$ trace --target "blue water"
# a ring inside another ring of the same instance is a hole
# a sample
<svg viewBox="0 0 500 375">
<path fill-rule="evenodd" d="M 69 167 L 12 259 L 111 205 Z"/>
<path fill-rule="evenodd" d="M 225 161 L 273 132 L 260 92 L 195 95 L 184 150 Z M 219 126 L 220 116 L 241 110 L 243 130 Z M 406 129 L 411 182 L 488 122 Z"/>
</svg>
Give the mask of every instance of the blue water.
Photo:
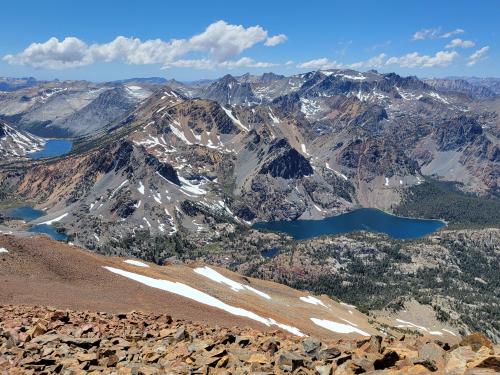
<svg viewBox="0 0 500 375">
<path fill-rule="evenodd" d="M 18 207 L 7 211 L 7 216 L 14 219 L 19 219 L 24 220 L 29 222 L 45 215 L 45 212 L 41 210 L 37 210 L 29 206 L 21 206 L 23 207 Z"/>
<path fill-rule="evenodd" d="M 40 233 L 49 235 L 52 239 L 59 241 L 65 241 L 69 238 L 66 235 L 57 231 L 56 228 L 51 225 L 43 224 L 38 224 L 40 225 L 35 225 L 31 227 L 28 231 L 34 233 Z"/>
<path fill-rule="evenodd" d="M 279 253 L 279 249 L 275 247 L 273 247 L 273 248 L 261 251 L 261 255 L 266 258 L 271 258 L 275 256 Z"/>
<path fill-rule="evenodd" d="M 12 209 L 6 211 L 6 216 L 13 219 L 20 219 L 29 222 L 39 218 L 46 214 L 44 211 L 35 209 L 29 206 L 24 206 Z M 68 238 L 65 234 L 58 232 L 54 226 L 46 224 L 40 224 L 38 225 L 34 225 L 29 228 L 27 232 L 38 233 L 43 233 L 49 235 L 52 239 L 60 241 L 67 241 Z"/>
<path fill-rule="evenodd" d="M 331 235 L 363 230 L 366 231 L 384 233 L 395 239 L 409 239 L 422 237 L 432 233 L 445 226 L 444 222 L 437 220 L 419 219 L 405 218 L 391 215 L 377 209 L 363 208 L 343 214 L 319 220 L 305 220 L 262 222 L 254 224 L 252 228 L 286 233 L 297 240 L 307 239 L 323 235 Z"/>
<path fill-rule="evenodd" d="M 37 159 L 53 157 L 64 155 L 70 152 L 72 148 L 72 142 L 68 140 L 62 139 L 55 139 L 53 140 L 48 140 L 45 145 L 43 150 L 27 154 L 28 157 L 32 159 Z"/>
</svg>

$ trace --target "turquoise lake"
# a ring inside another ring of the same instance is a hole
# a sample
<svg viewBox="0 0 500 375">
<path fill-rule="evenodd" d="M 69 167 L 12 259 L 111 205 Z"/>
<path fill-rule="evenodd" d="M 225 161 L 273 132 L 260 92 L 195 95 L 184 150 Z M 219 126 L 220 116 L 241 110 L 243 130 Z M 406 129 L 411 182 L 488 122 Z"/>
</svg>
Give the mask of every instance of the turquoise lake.
<svg viewBox="0 0 500 375">
<path fill-rule="evenodd" d="M 37 159 L 53 157 L 61 156 L 66 154 L 70 152 L 72 148 L 72 142 L 68 140 L 62 139 L 54 139 L 52 140 L 48 140 L 45 145 L 43 150 L 42 150 L 27 154 L 28 157 L 32 159 Z"/>
<path fill-rule="evenodd" d="M 438 230 L 446 225 L 443 221 L 438 220 L 406 218 L 389 214 L 377 209 L 365 208 L 361 208 L 339 215 L 319 220 L 305 220 L 283 221 L 260 222 L 253 225 L 253 228 L 258 229 L 285 233 L 297 240 L 307 239 L 324 235 L 331 235 L 359 231 L 365 231 L 383 233 L 395 239 L 412 239 L 426 236 Z"/>
</svg>

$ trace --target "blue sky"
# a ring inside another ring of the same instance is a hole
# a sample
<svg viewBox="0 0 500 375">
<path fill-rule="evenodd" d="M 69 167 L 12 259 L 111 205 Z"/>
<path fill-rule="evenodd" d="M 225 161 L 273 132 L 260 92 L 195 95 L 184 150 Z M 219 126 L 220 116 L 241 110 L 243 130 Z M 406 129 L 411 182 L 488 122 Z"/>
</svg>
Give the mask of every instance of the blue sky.
<svg viewBox="0 0 500 375">
<path fill-rule="evenodd" d="M 188 80 L 217 77 L 224 74 L 261 73 L 267 71 L 288 74 L 335 67 L 362 70 L 375 69 L 385 72 L 393 71 L 405 75 L 413 74 L 423 77 L 459 75 L 500 77 L 500 2 L 496 0 L 472 1 L 312 1 L 305 2 L 283 1 L 175 1 L 49 1 L 10 1 L 2 3 L 2 28 L 0 34 L 0 76 L 33 76 L 39 79 L 83 79 L 102 81 L 134 77 L 158 76 Z"/>
</svg>

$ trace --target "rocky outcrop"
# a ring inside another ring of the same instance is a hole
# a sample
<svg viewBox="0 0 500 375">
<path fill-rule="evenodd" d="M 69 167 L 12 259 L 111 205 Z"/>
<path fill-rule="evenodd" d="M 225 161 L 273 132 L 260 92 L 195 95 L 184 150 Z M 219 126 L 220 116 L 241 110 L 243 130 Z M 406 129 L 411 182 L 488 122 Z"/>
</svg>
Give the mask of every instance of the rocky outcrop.
<svg viewBox="0 0 500 375">
<path fill-rule="evenodd" d="M 483 133 L 482 129 L 475 119 L 465 116 L 459 116 L 442 123 L 438 128 L 436 132 L 436 139 L 440 150 L 443 151 L 456 150 L 464 146 L 473 142 Z"/>
<path fill-rule="evenodd" d="M 237 374 L 241 373 L 356 374 L 380 370 L 385 374 L 419 374 L 438 373 L 457 374 L 482 372 L 493 373 L 499 369 L 500 362 L 498 354 L 486 339 L 479 345 L 470 346 L 467 337 L 459 346 L 452 348 L 446 343 L 421 339 L 404 338 L 400 340 L 376 336 L 363 340 L 322 341 L 312 338 L 300 338 L 276 332 L 262 332 L 251 329 L 213 327 L 198 323 L 175 321 L 168 315 L 135 312 L 116 314 L 89 312 L 79 312 L 39 307 L 13 306 L 2 306 L 0 310 L 2 318 L 0 322 L 0 370 L 10 373 L 32 372 L 59 373 L 81 372 L 130 374 L 191 373 L 214 373 Z"/>
<path fill-rule="evenodd" d="M 314 172 L 308 160 L 296 150 L 292 148 L 286 139 L 281 139 L 274 142 L 269 149 L 267 158 L 271 160 L 266 161 L 258 173 L 263 174 L 269 174 L 274 177 L 280 177 L 286 179 L 292 179 L 301 178 L 305 176 L 312 175 Z"/>
<path fill-rule="evenodd" d="M 339 163 L 351 169 L 357 169 L 358 176 L 368 181 L 377 176 L 383 175 L 389 177 L 396 175 L 415 175 L 419 168 L 417 163 L 413 160 L 406 156 L 404 152 L 396 147 L 391 142 L 386 142 L 382 139 L 376 139 L 366 140 L 358 139 L 351 142 L 344 147 L 339 155 Z"/>
<path fill-rule="evenodd" d="M 158 174 L 169 181 L 175 184 L 180 186 L 181 184 L 176 171 L 170 164 L 160 162 L 158 159 L 151 155 L 146 155 L 146 164 L 155 169 Z"/>
</svg>

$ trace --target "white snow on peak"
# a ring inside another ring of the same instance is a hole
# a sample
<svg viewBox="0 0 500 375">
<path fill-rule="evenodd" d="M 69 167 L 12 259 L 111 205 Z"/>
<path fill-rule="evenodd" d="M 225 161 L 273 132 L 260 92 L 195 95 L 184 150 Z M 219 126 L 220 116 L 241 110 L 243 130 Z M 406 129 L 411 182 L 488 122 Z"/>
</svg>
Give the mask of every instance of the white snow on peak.
<svg viewBox="0 0 500 375">
<path fill-rule="evenodd" d="M 185 191 L 196 195 L 204 195 L 208 192 L 207 191 L 203 189 L 198 185 L 193 184 L 188 180 L 180 176 L 179 175 L 179 180 L 182 184 L 180 188 Z"/>
<path fill-rule="evenodd" d="M 311 317 L 311 321 L 315 324 L 333 332 L 341 333 L 346 334 L 353 333 L 357 333 L 364 336 L 371 336 L 370 334 L 364 331 L 349 324 L 345 324 L 332 321 L 324 319 L 312 318 Z"/>
<path fill-rule="evenodd" d="M 327 307 L 321 300 L 317 298 L 312 296 L 303 297 L 305 296 L 303 296 L 299 298 L 299 299 L 304 302 L 315 305 L 320 305 L 326 307 Z"/>
<path fill-rule="evenodd" d="M 353 76 L 355 75 L 343 74 L 338 73 L 340 74 L 335 74 L 336 77 L 341 77 L 346 79 L 355 80 L 364 80 L 367 78 L 361 75 Z"/>
<path fill-rule="evenodd" d="M 124 87 L 126 87 L 127 91 L 131 96 L 135 97 L 140 100 L 146 99 L 150 95 L 149 91 L 139 86 L 132 85 L 128 85 Z"/>
<path fill-rule="evenodd" d="M 9 155 L 14 156 L 24 156 L 31 153 L 42 150 L 46 142 L 46 140 L 28 133 L 24 133 L 16 130 L 5 123 L 0 123 L 0 125 L 4 130 L 4 136 L 0 140 L 0 149 Z"/>
<path fill-rule="evenodd" d="M 304 154 L 309 155 L 306 148 L 305 144 L 302 143 L 301 145 L 301 149 Z"/>
<path fill-rule="evenodd" d="M 233 122 L 234 123 L 246 131 L 249 131 L 250 129 L 243 125 L 240 120 L 233 115 L 231 110 L 226 108 L 223 105 L 222 108 L 224 111 Z"/>
<path fill-rule="evenodd" d="M 305 114 L 306 117 L 310 117 L 315 115 L 316 114 L 320 111 L 320 105 L 315 101 L 310 99 L 304 98 L 300 98 L 301 106 L 301 112 Z"/>
<path fill-rule="evenodd" d="M 220 309 L 234 315 L 248 318 L 256 321 L 268 326 L 275 325 L 297 336 L 305 336 L 300 330 L 294 327 L 279 323 L 270 318 L 265 318 L 245 309 L 230 305 L 210 295 L 183 283 L 161 279 L 157 279 L 126 271 L 111 267 L 103 267 L 111 272 L 125 277 L 141 283 L 150 287 L 162 290 L 182 296 L 200 303 Z"/>
<path fill-rule="evenodd" d="M 8 253 L 8 250 L 2 247 L 0 249 L 0 253 Z"/>
<path fill-rule="evenodd" d="M 232 290 L 237 292 L 241 290 L 245 290 L 245 289 L 257 294 L 262 297 L 266 299 L 271 299 L 271 297 L 267 294 L 249 286 L 240 283 L 228 278 L 224 276 L 218 272 L 212 269 L 207 266 L 203 267 L 204 268 L 199 267 L 194 269 L 196 273 L 206 277 L 218 283 L 224 284 L 230 287 Z"/>
<path fill-rule="evenodd" d="M 135 260 L 129 259 L 122 261 L 125 263 L 136 266 L 145 268 L 149 268 L 150 266 L 145 263 Z"/>
<path fill-rule="evenodd" d="M 145 192 L 145 188 L 141 180 L 139 183 L 140 186 L 136 189 L 140 192 L 138 193 L 141 193 L 143 196 Z"/>
<path fill-rule="evenodd" d="M 328 162 L 324 163 L 326 164 L 326 168 L 332 171 L 337 175 L 347 181 L 348 179 L 348 177 L 342 173 L 333 169 L 330 167 Z"/>
<path fill-rule="evenodd" d="M 61 220 L 67 216 L 68 216 L 68 213 L 64 213 L 64 214 L 60 216 L 50 220 L 40 223 L 38 224 L 41 225 L 50 225 L 55 222 L 57 222 Z"/>
<path fill-rule="evenodd" d="M 398 87 L 396 87 L 396 89 L 399 94 L 403 99 L 404 100 L 418 100 L 423 97 L 421 96 L 423 95 L 417 95 L 413 93 L 404 91 L 402 90 Z"/>
<path fill-rule="evenodd" d="M 151 228 L 151 224 L 150 223 L 147 219 L 146 217 L 143 217 L 144 222 L 145 221 L 149 228 Z"/>
<path fill-rule="evenodd" d="M 268 106 L 269 110 L 269 115 L 274 124 L 279 124 L 280 122 L 279 118 L 276 117 L 273 112 L 270 106 L 269 108 Z"/>
<path fill-rule="evenodd" d="M 109 198 L 115 197 L 114 196 L 124 185 L 128 183 L 128 180 L 126 180 L 122 182 L 112 193 Z"/>
<path fill-rule="evenodd" d="M 175 136 L 188 145 L 192 145 L 192 141 L 191 143 L 186 137 L 183 132 L 171 124 L 170 123 L 170 128 Z"/>
<path fill-rule="evenodd" d="M 430 92 L 429 95 L 430 96 L 439 101 L 440 101 L 445 104 L 450 104 L 450 102 L 448 100 L 437 93 L 435 92 Z"/>
</svg>

